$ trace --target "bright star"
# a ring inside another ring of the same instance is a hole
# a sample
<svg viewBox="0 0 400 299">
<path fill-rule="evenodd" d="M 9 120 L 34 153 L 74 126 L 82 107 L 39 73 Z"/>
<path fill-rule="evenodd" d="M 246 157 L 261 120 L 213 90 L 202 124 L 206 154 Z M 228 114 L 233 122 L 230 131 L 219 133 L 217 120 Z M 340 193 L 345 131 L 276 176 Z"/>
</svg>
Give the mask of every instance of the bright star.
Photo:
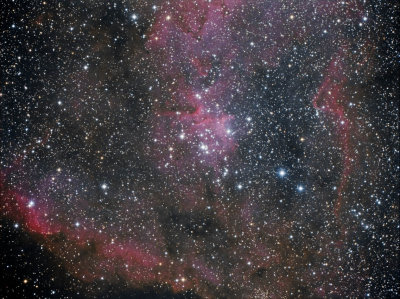
<svg viewBox="0 0 400 299">
<path fill-rule="evenodd" d="M 285 177 L 287 173 L 286 172 L 284 169 L 280 169 L 278 173 L 279 176 L 283 178 L 284 177 Z"/>
</svg>

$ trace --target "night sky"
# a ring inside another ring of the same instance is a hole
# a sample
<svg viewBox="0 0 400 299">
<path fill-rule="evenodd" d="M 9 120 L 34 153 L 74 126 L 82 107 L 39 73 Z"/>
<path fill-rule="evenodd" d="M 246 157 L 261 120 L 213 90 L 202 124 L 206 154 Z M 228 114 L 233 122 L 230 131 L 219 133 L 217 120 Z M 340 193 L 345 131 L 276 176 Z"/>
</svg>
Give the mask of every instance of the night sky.
<svg viewBox="0 0 400 299">
<path fill-rule="evenodd" d="M 1 147 L 0 164 L 0 298 L 398 298 L 400 274 L 399 259 L 399 76 L 400 54 L 398 25 L 400 10 L 398 1 L 190 0 L 56 1 L 6 1 L 1 1 L 0 79 Z"/>
</svg>

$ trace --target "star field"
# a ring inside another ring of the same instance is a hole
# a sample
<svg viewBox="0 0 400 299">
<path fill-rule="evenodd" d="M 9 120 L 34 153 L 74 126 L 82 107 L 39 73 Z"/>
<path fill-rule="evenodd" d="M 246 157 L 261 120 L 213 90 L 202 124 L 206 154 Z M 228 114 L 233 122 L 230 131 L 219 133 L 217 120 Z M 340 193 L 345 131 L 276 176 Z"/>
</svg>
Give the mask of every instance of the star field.
<svg viewBox="0 0 400 299">
<path fill-rule="evenodd" d="M 339 298 L 347 297 L 394 298 L 399 297 L 399 102 L 399 68 L 400 54 L 398 36 L 399 5 L 394 1 L 313 1 L 269 0 L 123 1 L 3 1 L 1 13 L 0 81 L 1 145 L 0 168 L 1 296 L 7 298 Z"/>
</svg>

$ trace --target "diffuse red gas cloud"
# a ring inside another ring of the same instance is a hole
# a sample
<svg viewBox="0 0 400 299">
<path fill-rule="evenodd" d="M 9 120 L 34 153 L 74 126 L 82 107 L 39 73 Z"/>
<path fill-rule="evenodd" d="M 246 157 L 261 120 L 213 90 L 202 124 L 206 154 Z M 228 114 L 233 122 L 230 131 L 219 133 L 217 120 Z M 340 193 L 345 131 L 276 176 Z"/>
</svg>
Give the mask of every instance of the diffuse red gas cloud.
<svg viewBox="0 0 400 299">
<path fill-rule="evenodd" d="M 326 76 L 313 100 L 313 104 L 314 108 L 325 113 L 330 116 L 337 128 L 337 133 L 342 150 L 343 160 L 343 168 L 340 181 L 339 183 L 337 200 L 335 204 L 334 211 L 335 216 L 339 218 L 339 215 L 343 199 L 343 195 L 352 167 L 352 162 L 355 158 L 355 153 L 351 150 L 350 135 L 352 132 L 351 123 L 346 114 L 346 107 L 349 103 L 348 94 L 346 91 L 346 84 L 348 80 L 346 73 L 345 61 L 348 50 L 345 45 L 334 57 L 327 68 L 326 72 Z"/>
<path fill-rule="evenodd" d="M 289 13 L 299 10 L 303 15 L 312 14 L 322 15 L 327 20 L 343 20 L 360 19 L 362 14 L 362 6 L 355 2 L 343 4 L 320 1 L 313 3 L 305 3 L 294 6 L 288 2 L 274 2 L 268 3 L 248 2 L 238 1 L 220 1 L 170 2 L 164 4 L 149 34 L 149 39 L 146 46 L 158 63 L 158 74 L 163 82 L 161 88 L 153 90 L 153 95 L 160 101 L 155 105 L 153 122 L 155 147 L 154 155 L 160 169 L 173 171 L 187 169 L 196 172 L 207 167 L 222 169 L 225 161 L 234 155 L 241 132 L 233 132 L 232 128 L 235 122 L 235 116 L 227 113 L 227 107 L 232 103 L 245 104 L 246 74 L 250 75 L 256 66 L 273 67 L 279 64 L 280 58 L 294 44 L 304 42 L 315 34 L 322 34 L 322 29 L 311 22 L 306 23 L 300 18 Z M 330 118 L 337 126 L 343 157 L 343 169 L 338 189 L 338 197 L 334 210 L 335 216 L 339 215 L 347 180 L 351 170 L 351 161 L 355 159 L 348 140 L 352 130 L 350 122 L 345 113 L 348 100 L 345 89 L 347 80 L 345 63 L 348 47 L 339 36 L 339 43 L 327 68 L 323 79 L 317 93 L 312 100 L 313 107 Z M 257 22 L 270 24 L 267 26 L 257 26 Z"/>
</svg>

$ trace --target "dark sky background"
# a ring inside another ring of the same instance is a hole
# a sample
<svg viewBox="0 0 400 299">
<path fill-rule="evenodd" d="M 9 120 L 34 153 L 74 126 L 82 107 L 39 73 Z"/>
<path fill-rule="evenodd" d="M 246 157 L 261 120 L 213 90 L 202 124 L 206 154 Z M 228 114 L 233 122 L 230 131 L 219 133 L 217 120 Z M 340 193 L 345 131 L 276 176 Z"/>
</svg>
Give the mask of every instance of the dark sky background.
<svg viewBox="0 0 400 299">
<path fill-rule="evenodd" d="M 347 297 L 394 298 L 399 297 L 399 140 L 398 135 L 400 54 L 397 27 L 400 13 L 397 1 L 273 1 L 269 0 L 191 1 L 127 1 L 109 2 L 87 1 L 3 1 L 1 5 L 0 78 L 1 147 L 0 164 L 0 293 L 2 298 L 261 298 Z"/>
</svg>

